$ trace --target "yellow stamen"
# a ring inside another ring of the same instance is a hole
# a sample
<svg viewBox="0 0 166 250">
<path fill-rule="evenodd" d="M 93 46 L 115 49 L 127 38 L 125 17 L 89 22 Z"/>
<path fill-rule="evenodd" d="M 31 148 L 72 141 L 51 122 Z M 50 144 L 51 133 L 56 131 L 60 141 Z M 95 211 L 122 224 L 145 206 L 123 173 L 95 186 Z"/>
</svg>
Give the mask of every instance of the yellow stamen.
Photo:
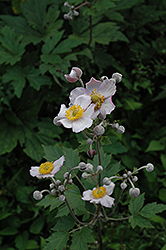
<svg viewBox="0 0 166 250">
<path fill-rule="evenodd" d="M 90 94 L 92 102 L 96 104 L 94 109 L 97 110 L 102 106 L 102 103 L 104 103 L 104 95 L 103 97 L 100 93 L 99 94 L 96 90 L 95 88 L 92 92 L 91 96 Z"/>
<path fill-rule="evenodd" d="M 93 195 L 95 199 L 102 198 L 104 195 L 105 197 L 106 192 L 106 188 L 102 186 L 100 187 L 99 187 L 92 191 L 92 195 Z"/>
<path fill-rule="evenodd" d="M 39 172 L 41 174 L 46 174 L 50 173 L 53 169 L 53 163 L 51 162 L 47 162 L 43 163 L 40 165 Z"/>
<path fill-rule="evenodd" d="M 80 105 L 72 105 L 66 112 L 65 116 L 71 121 L 74 120 L 76 120 L 82 117 L 83 115 L 84 109 L 82 109 Z"/>
</svg>

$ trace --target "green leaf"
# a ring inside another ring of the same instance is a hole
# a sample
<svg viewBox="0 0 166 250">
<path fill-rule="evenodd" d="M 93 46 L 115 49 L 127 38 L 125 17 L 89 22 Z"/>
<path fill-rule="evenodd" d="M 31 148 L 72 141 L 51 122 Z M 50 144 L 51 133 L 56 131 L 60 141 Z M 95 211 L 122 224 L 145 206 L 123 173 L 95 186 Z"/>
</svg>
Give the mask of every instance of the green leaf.
<svg viewBox="0 0 166 250">
<path fill-rule="evenodd" d="M 43 250 L 64 250 L 64 249 L 66 246 L 67 242 L 69 238 L 69 233 L 67 232 L 61 231 L 63 232 L 56 232 L 51 235 L 47 240 L 49 243 L 46 244 Z"/>
<path fill-rule="evenodd" d="M 28 240 L 27 243 L 26 250 L 30 250 L 39 249 L 39 247 L 38 243 L 34 240 Z"/>
<path fill-rule="evenodd" d="M 49 195 L 46 195 L 41 201 L 36 204 L 39 206 L 44 206 L 42 207 L 46 208 L 50 206 L 50 211 L 51 211 L 56 208 L 63 204 L 58 198 L 55 198 Z"/>
<path fill-rule="evenodd" d="M 9 235 L 15 235 L 19 232 L 18 231 L 16 228 L 10 227 L 5 227 L 4 229 L 0 230 L 0 235 L 6 236 Z"/>
<path fill-rule="evenodd" d="M 160 249 L 162 250 L 166 250 L 166 244 Z"/>
<path fill-rule="evenodd" d="M 22 232 L 24 233 L 17 235 L 19 236 L 16 236 L 15 240 L 15 244 L 17 248 L 17 249 L 22 250 L 26 249 L 27 244 L 28 240 L 28 232 L 26 231 Z"/>
<path fill-rule="evenodd" d="M 30 232 L 34 234 L 39 234 L 41 231 L 45 223 L 45 222 L 44 218 L 40 217 L 38 218 L 35 220 L 34 220 L 29 229 Z"/>
<path fill-rule="evenodd" d="M 144 206 L 140 212 L 140 216 L 141 215 L 146 218 L 151 218 L 155 217 L 157 213 L 160 213 L 164 211 L 165 209 L 166 211 L 166 205 L 162 204 L 158 204 L 155 202 L 148 204 Z"/>
<path fill-rule="evenodd" d="M 65 164 L 68 168 L 69 169 L 73 168 L 74 167 L 78 166 L 78 164 L 80 161 L 80 159 L 79 154 L 77 150 L 72 150 L 74 149 L 70 148 L 63 147 L 63 149 L 65 157 Z"/>
<path fill-rule="evenodd" d="M 67 216 L 64 216 L 58 219 L 57 223 L 56 224 L 52 229 L 54 231 L 68 231 L 73 228 L 74 224 L 75 226 L 75 222 L 74 220 L 71 216 L 71 215 Z"/>
<path fill-rule="evenodd" d="M 133 111 L 137 109 L 140 109 L 142 107 L 142 103 L 134 101 L 136 100 L 129 98 L 127 99 L 125 99 L 126 104 L 125 108 L 128 110 L 133 110 Z"/>
<path fill-rule="evenodd" d="M 162 188 L 160 189 L 159 190 L 159 199 L 163 201 L 164 202 L 166 202 L 166 188 Z"/>
<path fill-rule="evenodd" d="M 165 146 L 166 145 L 162 144 L 159 140 L 152 140 L 149 144 L 146 150 L 144 151 L 146 152 L 155 151 L 159 151 L 164 150 Z"/>
<path fill-rule="evenodd" d="M 140 195 L 135 198 L 130 200 L 129 209 L 131 213 L 132 214 L 134 215 L 138 213 L 142 207 L 144 203 L 144 194 L 142 194 Z"/>
<path fill-rule="evenodd" d="M 118 162 L 113 164 L 109 164 L 109 166 L 105 167 L 107 168 L 103 170 L 105 171 L 102 173 L 103 178 L 105 176 L 111 176 L 115 175 L 121 170 L 122 170 L 121 162 Z"/>
<path fill-rule="evenodd" d="M 90 228 L 84 227 L 79 231 L 75 232 L 73 235 L 72 241 L 71 250 L 88 250 L 89 248 L 88 243 L 93 243 L 94 241 L 94 239 L 92 235 L 92 230 L 88 229 Z"/>
<path fill-rule="evenodd" d="M 154 226 L 146 219 L 139 215 L 137 215 L 135 216 L 130 218 L 129 221 L 130 222 L 133 229 L 137 226 L 141 227 L 142 228 L 154 228 Z"/>
</svg>

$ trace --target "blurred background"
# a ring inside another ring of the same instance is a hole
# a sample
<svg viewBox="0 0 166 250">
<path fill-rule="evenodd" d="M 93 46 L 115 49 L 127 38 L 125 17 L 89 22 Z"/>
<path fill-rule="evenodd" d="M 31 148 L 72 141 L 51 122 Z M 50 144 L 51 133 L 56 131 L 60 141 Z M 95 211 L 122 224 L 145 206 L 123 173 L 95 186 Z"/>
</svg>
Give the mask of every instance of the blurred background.
<svg viewBox="0 0 166 250">
<path fill-rule="evenodd" d="M 72 67 L 77 66 L 83 70 L 82 78 L 85 84 L 92 76 L 97 79 L 104 75 L 110 78 L 113 73 L 118 72 L 123 75 L 123 81 L 117 85 L 117 93 L 112 97 L 117 109 L 107 118 L 112 122 L 116 120 L 127 129 L 124 135 L 119 135 L 110 129 L 105 132 L 111 137 L 112 144 L 105 147 L 105 151 L 112 154 L 113 161 L 121 161 L 122 166 L 128 170 L 132 170 L 150 162 L 155 165 L 155 170 L 150 174 L 143 172 L 139 173 L 139 187 L 141 192 L 145 192 L 146 202 L 166 203 L 166 123 L 166 85 L 165 81 L 166 73 L 166 41 L 165 36 L 166 18 L 166 2 L 162 0 L 114 0 L 94 0 L 78 9 L 79 15 L 70 20 L 66 20 L 62 17 L 70 10 L 64 6 L 64 1 L 58 0 L 0 0 L 0 156 L 0 245 L 2 250 L 42 249 L 44 243 L 56 221 L 54 217 L 56 210 L 50 211 L 37 206 L 32 196 L 33 190 L 40 190 L 46 186 L 46 182 L 39 181 L 29 175 L 30 166 L 39 166 L 43 160 L 44 153 L 42 145 L 63 145 L 75 149 L 79 146 L 80 134 L 76 135 L 64 128 L 53 125 L 52 120 L 57 114 L 62 103 L 67 105 L 69 101 L 68 97 L 71 90 L 77 86 L 80 86 L 78 82 L 73 84 L 67 82 L 64 77 L 64 73 L 69 73 Z M 154 229 L 132 229 L 126 221 L 120 224 L 108 223 L 105 228 L 104 242 L 109 243 L 109 249 L 135 249 L 142 250 L 147 249 L 162 250 L 166 249 L 166 240 L 165 235 L 166 225 L 165 214 L 160 215 L 154 218 Z M 84 1 L 74 0 L 68 2 L 78 7 Z M 125 199 L 121 202 L 125 205 Z M 94 249 L 93 245 L 88 249 Z M 83 159 L 86 154 L 82 154 Z"/>
</svg>

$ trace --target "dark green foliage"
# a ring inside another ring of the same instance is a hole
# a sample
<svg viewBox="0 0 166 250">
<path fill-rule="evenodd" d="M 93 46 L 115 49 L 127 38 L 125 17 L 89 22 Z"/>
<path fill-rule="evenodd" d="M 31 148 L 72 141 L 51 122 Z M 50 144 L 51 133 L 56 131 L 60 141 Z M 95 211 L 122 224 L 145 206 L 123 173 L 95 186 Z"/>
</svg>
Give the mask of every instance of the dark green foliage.
<svg viewBox="0 0 166 250">
<path fill-rule="evenodd" d="M 71 67 L 76 66 L 81 67 L 84 72 L 83 78 L 86 83 L 93 76 L 98 79 L 104 74 L 110 78 L 112 74 L 117 71 L 123 74 L 123 82 L 117 85 L 117 92 L 113 99 L 117 109 L 109 116 L 110 122 L 120 119 L 120 123 L 126 127 L 126 134 L 120 135 L 110 129 L 106 131 L 107 137 L 101 143 L 103 148 L 102 155 L 103 164 L 107 169 L 107 175 L 116 174 L 124 168 L 131 170 L 151 162 L 155 165 L 155 171 L 149 175 L 145 172 L 140 174 L 138 186 L 145 194 L 145 201 L 151 203 L 143 205 L 143 195 L 130 201 L 129 210 L 134 216 L 130 220 L 133 229 L 125 222 L 118 223 L 108 222 L 103 229 L 104 246 L 110 249 L 136 249 L 141 250 L 152 249 L 156 250 L 161 249 L 166 244 L 165 239 L 166 222 L 164 217 L 155 215 L 165 210 L 165 206 L 160 204 L 166 201 L 165 196 L 166 180 L 165 176 L 166 164 L 165 148 L 166 143 L 165 108 L 166 87 L 165 82 L 166 71 L 165 60 L 165 24 L 166 6 L 165 1 L 126 0 L 116 1 L 90 1 L 91 6 L 80 8 L 80 15 L 69 22 L 63 19 L 66 9 L 63 5 L 64 1 L 40 0 L 15 0 L 11 1 L 0 1 L 0 115 L 0 153 L 1 157 L 0 176 L 1 189 L 0 194 L 1 223 L 0 230 L 0 243 L 2 250 L 47 249 L 62 249 L 68 244 L 73 249 L 95 249 L 99 246 L 91 244 L 97 239 L 91 234 L 91 229 L 76 231 L 69 236 L 68 230 L 74 230 L 75 226 L 68 212 L 66 205 L 47 196 L 37 206 L 31 195 L 34 190 L 47 188 L 47 183 L 32 178 L 29 174 L 30 165 L 38 166 L 43 159 L 56 160 L 64 151 L 67 161 L 63 173 L 78 164 L 79 160 L 77 146 L 83 160 L 86 160 L 87 145 L 82 142 L 79 147 L 80 136 L 71 135 L 71 131 L 52 124 L 52 120 L 59 111 L 61 103 L 68 104 L 68 94 L 78 83 L 70 84 L 66 82 L 63 75 L 69 72 Z M 80 198 L 80 191 L 72 189 L 67 191 L 73 208 L 78 216 L 82 217 L 87 205 Z M 129 198 L 126 190 L 126 198 L 119 203 L 125 205 L 124 216 L 129 216 L 127 206 Z M 77 0 L 68 2 L 78 5 L 84 1 Z M 68 226 L 66 232 L 64 228 L 64 220 L 68 220 Z M 95 168 L 98 164 L 96 156 L 93 161 Z M 87 187 L 91 188 L 94 184 L 87 181 Z M 115 190 L 115 198 L 117 199 L 119 190 Z M 54 234 L 49 237 L 52 227 Z M 76 203 L 73 197 L 78 197 Z M 49 243 L 45 245 L 47 237 Z M 63 208 L 58 211 L 59 205 Z M 40 206 L 46 207 L 44 211 Z M 119 212 L 123 209 L 120 205 Z M 88 220 L 89 216 L 83 219 Z"/>
</svg>

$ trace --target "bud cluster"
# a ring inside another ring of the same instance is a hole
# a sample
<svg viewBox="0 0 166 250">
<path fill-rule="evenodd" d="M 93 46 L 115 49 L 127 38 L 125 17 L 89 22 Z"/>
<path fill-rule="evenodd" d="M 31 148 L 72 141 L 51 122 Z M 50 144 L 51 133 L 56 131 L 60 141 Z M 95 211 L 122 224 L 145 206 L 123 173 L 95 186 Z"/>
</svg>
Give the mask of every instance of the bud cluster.
<svg viewBox="0 0 166 250">
<path fill-rule="evenodd" d="M 125 132 L 125 127 L 121 125 L 120 126 L 118 122 L 115 122 L 112 124 L 111 125 L 112 128 L 117 130 L 117 133 L 122 134 Z"/>
<path fill-rule="evenodd" d="M 76 8 L 72 5 L 70 5 L 67 1 L 66 3 L 65 1 L 64 6 L 69 8 L 69 12 L 66 14 L 64 14 L 64 19 L 69 20 L 69 21 L 73 19 L 73 16 L 78 16 L 79 14 L 79 12 L 74 9 Z"/>
<path fill-rule="evenodd" d="M 85 173 L 82 174 L 82 178 L 84 179 L 88 179 L 86 178 L 91 177 L 97 175 L 103 171 L 103 167 L 100 165 L 97 166 L 96 171 L 95 173 L 94 168 L 92 164 L 91 163 L 87 163 L 87 164 L 84 162 L 80 162 L 78 166 L 80 171 Z M 87 172 L 84 172 L 85 171 Z"/>
</svg>

